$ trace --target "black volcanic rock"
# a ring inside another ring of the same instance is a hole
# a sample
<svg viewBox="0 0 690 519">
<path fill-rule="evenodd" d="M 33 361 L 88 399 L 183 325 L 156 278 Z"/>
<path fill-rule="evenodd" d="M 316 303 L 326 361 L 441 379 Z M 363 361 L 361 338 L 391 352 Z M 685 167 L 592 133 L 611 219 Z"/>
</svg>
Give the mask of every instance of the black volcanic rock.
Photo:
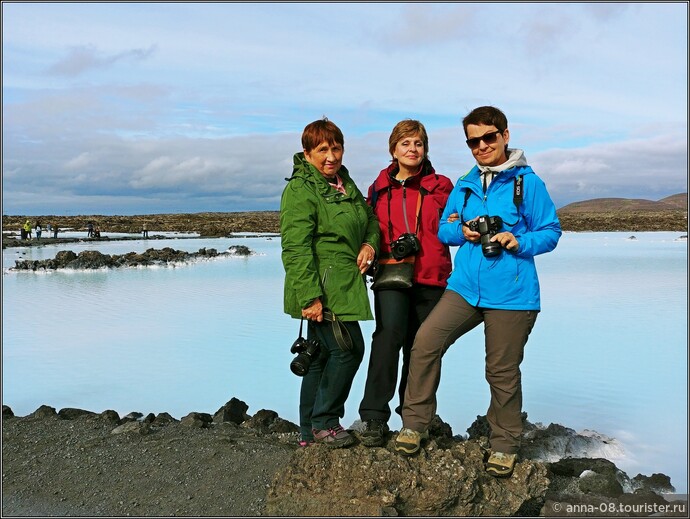
<svg viewBox="0 0 690 519">
<path fill-rule="evenodd" d="M 226 516 L 469 515 L 530 516 L 551 515 L 565 503 L 604 505 L 613 507 L 667 503 L 662 493 L 674 490 L 664 474 L 629 478 L 612 463 L 603 459 L 565 459 L 550 463 L 520 458 L 512 478 L 496 479 L 484 472 L 485 437 L 465 440 L 451 435 L 450 427 L 437 417 L 434 431 L 417 456 L 404 457 L 393 451 L 394 431 L 383 448 L 367 448 L 361 445 L 333 450 L 321 445 L 297 448 L 298 426 L 280 418 L 274 411 L 262 409 L 252 417 L 246 414 L 249 406 L 234 397 L 214 415 L 192 412 L 179 421 L 164 412 L 155 416 L 133 411 L 120 421 L 116 412 L 108 410 L 98 414 L 69 407 L 58 412 L 46 404 L 26 417 L 16 417 L 9 406 L 3 405 L 3 516 Z M 571 429 L 556 425 L 549 430 L 560 437 Z M 528 423 L 533 430 L 544 429 Z"/>
<path fill-rule="evenodd" d="M 71 251 L 61 251 L 57 253 L 55 258 L 44 260 L 16 260 L 14 270 L 33 270 L 82 269 L 94 269 L 162 265 L 188 262 L 198 258 L 211 258 L 219 256 L 231 256 L 236 255 L 247 256 L 253 253 L 247 246 L 230 246 L 226 252 L 219 253 L 215 248 L 203 248 L 194 254 L 166 247 L 162 249 L 151 248 L 142 253 L 131 252 L 123 255 L 106 255 L 94 250 L 81 251 L 78 255 Z"/>
</svg>

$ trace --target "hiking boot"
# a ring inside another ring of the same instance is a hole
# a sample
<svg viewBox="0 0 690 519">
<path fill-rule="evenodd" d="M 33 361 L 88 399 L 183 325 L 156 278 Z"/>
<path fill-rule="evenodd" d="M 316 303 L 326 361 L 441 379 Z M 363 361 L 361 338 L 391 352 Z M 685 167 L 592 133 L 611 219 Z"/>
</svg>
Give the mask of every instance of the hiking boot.
<svg viewBox="0 0 690 519">
<path fill-rule="evenodd" d="M 331 428 L 324 430 L 312 429 L 315 443 L 323 444 L 330 448 L 342 448 L 347 447 L 355 443 L 355 438 L 350 434 L 339 424 Z"/>
<path fill-rule="evenodd" d="M 398 452 L 405 455 L 413 455 L 420 449 L 421 441 L 428 438 L 428 431 L 418 432 L 408 428 L 403 428 L 400 432 L 395 440 L 394 448 Z"/>
<path fill-rule="evenodd" d="M 486 464 L 486 472 L 496 477 L 508 477 L 512 474 L 516 460 L 518 454 L 510 454 L 499 452 L 492 452 Z"/>
<path fill-rule="evenodd" d="M 364 430 L 359 433 L 359 437 L 363 445 L 370 447 L 382 446 L 385 442 L 385 436 L 389 431 L 389 427 L 385 421 L 377 419 L 366 420 Z"/>
</svg>

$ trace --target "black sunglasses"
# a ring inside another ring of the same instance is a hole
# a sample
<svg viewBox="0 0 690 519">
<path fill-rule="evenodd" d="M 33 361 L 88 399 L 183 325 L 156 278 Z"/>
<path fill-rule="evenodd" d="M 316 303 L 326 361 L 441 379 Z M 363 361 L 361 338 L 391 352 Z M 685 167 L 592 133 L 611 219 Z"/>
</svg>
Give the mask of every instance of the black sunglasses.
<svg viewBox="0 0 690 519">
<path fill-rule="evenodd" d="M 487 133 L 479 137 L 471 138 L 466 140 L 466 143 L 470 149 L 475 149 L 479 146 L 481 141 L 483 141 L 489 145 L 496 143 L 499 134 L 503 133 L 499 130 Z"/>
</svg>

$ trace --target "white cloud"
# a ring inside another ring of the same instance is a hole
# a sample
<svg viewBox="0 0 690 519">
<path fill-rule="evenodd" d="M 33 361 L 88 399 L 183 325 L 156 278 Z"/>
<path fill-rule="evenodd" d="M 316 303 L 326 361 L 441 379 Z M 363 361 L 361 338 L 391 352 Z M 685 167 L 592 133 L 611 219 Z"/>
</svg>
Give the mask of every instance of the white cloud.
<svg viewBox="0 0 690 519">
<path fill-rule="evenodd" d="M 66 56 L 48 68 L 47 74 L 61 76 L 77 76 L 92 69 L 106 68 L 113 65 L 119 61 L 139 61 L 147 59 L 155 50 L 155 45 L 147 49 L 134 49 L 125 51 L 112 55 L 105 55 L 97 50 L 93 45 L 88 46 L 80 46 L 72 48 Z"/>
<path fill-rule="evenodd" d="M 64 165 L 64 169 L 72 171 L 76 171 L 87 167 L 94 163 L 94 158 L 93 153 L 85 152 L 80 154 L 76 157 L 70 160 Z"/>
<path fill-rule="evenodd" d="M 530 161 L 534 169 L 546 182 L 551 194 L 558 206 L 575 201 L 591 198 L 640 198 L 655 200 L 674 194 L 687 191 L 687 138 L 680 136 L 669 135 L 647 139 L 599 144 L 577 149 L 554 149 L 534 155 Z"/>
<path fill-rule="evenodd" d="M 514 146 L 521 147 L 561 204 L 598 194 L 645 197 L 685 190 L 687 163 L 687 6 L 680 4 L 423 4 L 247 4 L 237 3 L 185 4 L 16 4 L 3 4 L 3 204 L 6 211 L 25 214 L 72 197 L 75 207 L 121 197 L 123 207 L 134 207 L 142 199 L 141 211 L 154 212 L 176 200 L 190 209 L 275 209 L 304 125 L 325 114 L 343 129 L 346 141 L 345 163 L 362 190 L 389 161 L 387 137 L 395 122 L 410 117 L 424 122 L 430 135 L 431 157 L 436 168 L 454 180 L 474 164 L 459 127 L 462 116 L 479 104 L 496 104 L 508 114 Z M 41 198 L 20 195 L 40 191 Z M 46 83 L 46 69 L 54 73 Z"/>
</svg>

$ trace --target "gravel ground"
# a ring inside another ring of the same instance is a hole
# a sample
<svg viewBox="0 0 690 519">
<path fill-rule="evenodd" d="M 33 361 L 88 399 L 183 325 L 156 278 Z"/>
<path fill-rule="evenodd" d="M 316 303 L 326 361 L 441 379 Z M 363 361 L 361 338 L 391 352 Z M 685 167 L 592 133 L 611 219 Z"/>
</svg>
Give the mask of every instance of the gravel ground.
<svg viewBox="0 0 690 519">
<path fill-rule="evenodd" d="M 2 418 L 2 516 L 262 516 L 266 494 L 275 473 L 288 463 L 297 443 L 291 438 L 279 439 L 230 423 L 224 423 L 207 428 L 193 427 L 177 422 L 158 428 L 152 428 L 150 433 L 130 432 L 119 434 L 111 433 L 117 424 L 96 415 L 66 420 L 54 417 L 44 418 L 21 417 Z"/>
</svg>

